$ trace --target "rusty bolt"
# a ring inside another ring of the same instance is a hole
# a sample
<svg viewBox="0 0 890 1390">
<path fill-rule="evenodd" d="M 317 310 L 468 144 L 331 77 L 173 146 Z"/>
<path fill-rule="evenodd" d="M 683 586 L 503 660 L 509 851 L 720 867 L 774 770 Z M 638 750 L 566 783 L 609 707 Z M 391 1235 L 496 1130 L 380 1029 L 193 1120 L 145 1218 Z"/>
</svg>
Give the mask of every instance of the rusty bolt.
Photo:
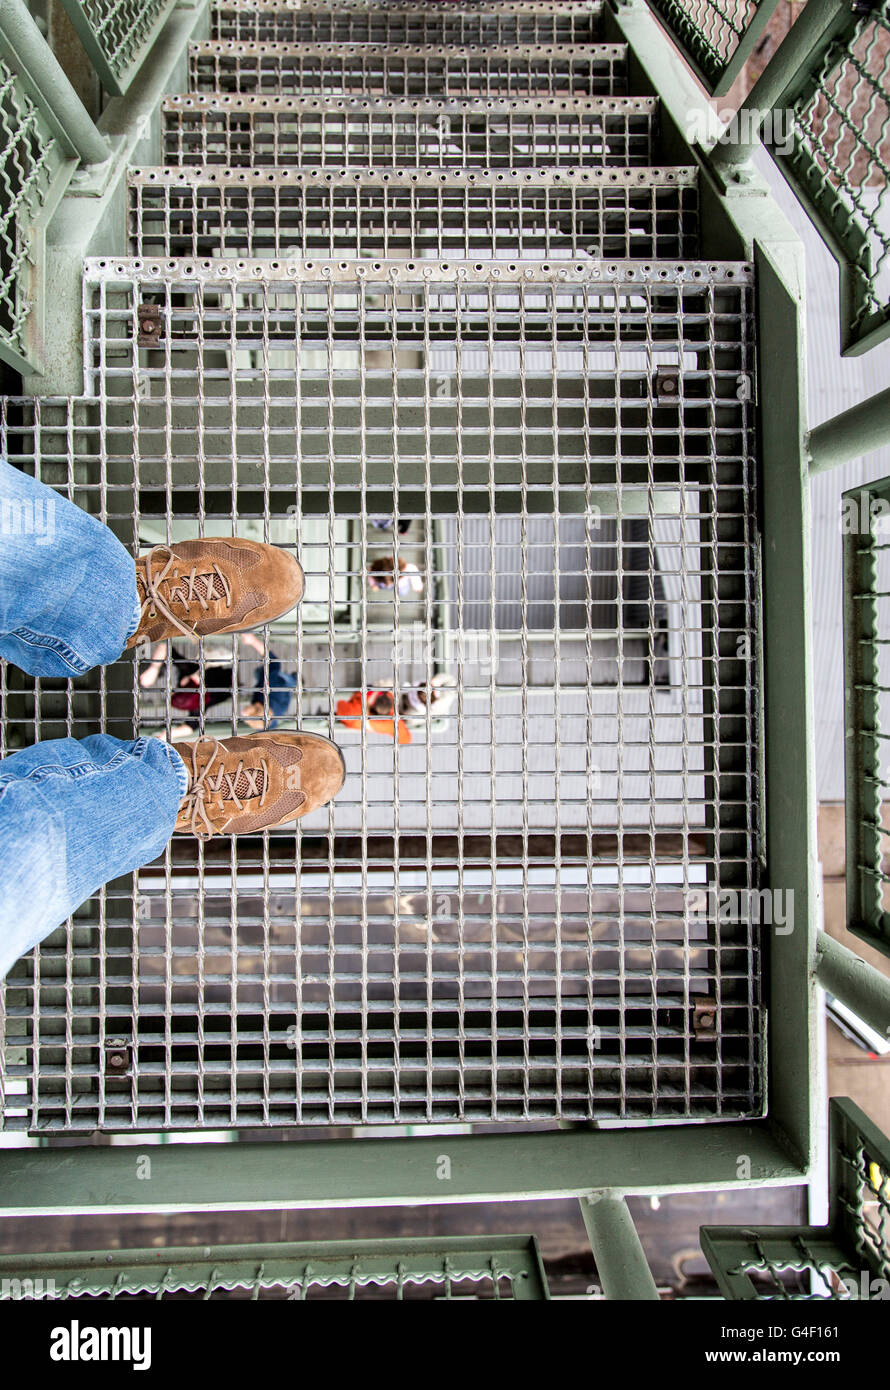
<svg viewBox="0 0 890 1390">
<path fill-rule="evenodd" d="M 131 1057 L 130 1045 L 125 1039 L 115 1039 L 106 1041 L 105 1048 L 105 1066 L 107 1071 L 113 1074 L 121 1075 L 129 1070 Z"/>
<path fill-rule="evenodd" d="M 156 346 L 162 334 L 161 310 L 159 305 L 149 302 L 139 304 L 137 312 L 138 340 L 138 346 Z"/>
<path fill-rule="evenodd" d="M 715 1033 L 717 1021 L 717 1009 L 716 1000 L 709 997 L 702 997 L 695 1001 L 693 1016 L 693 1029 L 696 1037 L 708 1038 Z"/>
<path fill-rule="evenodd" d="M 676 400 L 679 395 L 680 383 L 678 370 L 674 369 L 664 369 L 660 368 L 657 372 L 655 385 L 657 398 Z"/>
</svg>

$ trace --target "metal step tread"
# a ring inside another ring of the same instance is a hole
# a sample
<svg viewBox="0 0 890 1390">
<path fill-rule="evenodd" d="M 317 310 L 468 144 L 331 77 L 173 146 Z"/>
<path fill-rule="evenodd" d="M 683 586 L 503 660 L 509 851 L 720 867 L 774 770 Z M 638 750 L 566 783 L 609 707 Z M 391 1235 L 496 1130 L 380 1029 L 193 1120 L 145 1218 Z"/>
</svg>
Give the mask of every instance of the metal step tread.
<svg viewBox="0 0 890 1390">
<path fill-rule="evenodd" d="M 626 90 L 626 44 L 604 44 L 485 49 L 470 47 L 423 45 L 414 46 L 327 44 L 247 43 L 206 41 L 189 43 L 190 87 L 194 90 L 224 91 L 234 84 L 236 90 L 264 87 L 274 91 L 296 88 L 303 94 L 372 94 L 418 96 L 443 94 L 445 88 L 452 95 L 550 95 L 562 91 L 578 96 L 619 93 Z"/>
<path fill-rule="evenodd" d="M 333 262 L 281 257 L 272 264 L 264 258 L 234 258 L 225 261 L 211 258 L 150 258 L 130 256 L 126 257 L 93 257 L 84 259 L 84 283 L 156 276 L 172 280 L 182 278 L 196 283 L 219 280 L 231 281 L 233 272 L 247 281 L 312 279 L 333 282 L 367 281 L 370 270 L 383 282 L 416 279 L 422 283 L 437 282 L 472 285 L 485 283 L 518 285 L 535 282 L 569 286 L 586 283 L 629 286 L 643 290 L 669 284 L 705 287 L 722 285 L 751 286 L 754 280 L 754 263 L 734 260 L 656 259 L 644 263 L 628 258 L 580 261 L 569 264 L 526 259 L 516 264 L 494 259 L 476 262 L 422 260 L 415 264 L 402 258 L 370 262 L 364 258 Z"/>
<path fill-rule="evenodd" d="M 127 172 L 128 185 L 132 187 L 193 187 L 228 184 L 254 188 L 273 187 L 283 195 L 292 189 L 296 194 L 301 187 L 320 186 L 336 189 L 378 187 L 382 189 L 454 187 L 459 188 L 562 188 L 571 189 L 621 187 L 696 187 L 698 182 L 697 166 L 666 166 L 587 168 L 559 167 L 550 169 L 512 170 L 479 167 L 467 170 L 424 167 L 361 171 L 304 167 L 292 169 L 211 165 L 205 166 L 163 166 L 130 167 Z"/>
<path fill-rule="evenodd" d="M 535 98 L 424 100 L 227 94 L 198 95 L 168 98 L 163 105 L 163 152 L 166 163 L 349 168 L 378 170 L 398 167 L 489 168 L 650 166 L 659 108 L 656 97 Z"/>
<path fill-rule="evenodd" d="M 691 256 L 698 250 L 697 174 L 695 168 L 502 172 L 488 171 L 395 170 L 390 173 L 209 168 L 148 168 L 128 174 L 130 249 L 136 255 L 415 256 L 449 257 L 558 256 Z"/>
<path fill-rule="evenodd" d="M 657 96 L 597 95 L 581 98 L 540 96 L 532 98 L 514 97 L 371 97 L 354 95 L 332 96 L 319 95 L 303 96 L 296 94 L 190 93 L 166 96 L 161 105 L 162 112 L 231 110 L 248 114 L 266 110 L 302 115 L 351 114 L 365 112 L 375 115 L 389 114 L 452 115 L 482 116 L 487 114 L 507 116 L 533 114 L 604 115 L 655 114 L 661 104 Z"/>
<path fill-rule="evenodd" d="M 320 4 L 246 3 L 236 0 L 211 7 L 211 37 L 227 39 L 280 39 L 298 41 L 508 42 L 583 41 L 596 37 L 602 12 L 601 3 L 467 3 L 409 4 L 402 2 L 379 4 Z"/>
<path fill-rule="evenodd" d="M 191 52 L 213 54 L 226 53 L 295 56 L 356 55 L 365 56 L 392 56 L 407 60 L 436 58 L 521 60 L 535 58 L 558 60 L 585 59 L 601 56 L 625 57 L 628 44 L 599 42 L 584 44 L 532 44 L 495 46 L 444 44 L 366 44 L 342 42 L 328 43 L 273 41 L 191 40 L 189 47 Z"/>
<path fill-rule="evenodd" d="M 364 0 L 222 0 L 210 6 L 211 15 L 229 12 L 246 14 L 283 13 L 366 15 L 393 13 L 425 14 L 430 12 L 443 14 L 460 13 L 497 16 L 504 14 L 512 15 L 563 14 L 596 15 L 602 12 L 602 0 L 412 0 Z"/>
</svg>

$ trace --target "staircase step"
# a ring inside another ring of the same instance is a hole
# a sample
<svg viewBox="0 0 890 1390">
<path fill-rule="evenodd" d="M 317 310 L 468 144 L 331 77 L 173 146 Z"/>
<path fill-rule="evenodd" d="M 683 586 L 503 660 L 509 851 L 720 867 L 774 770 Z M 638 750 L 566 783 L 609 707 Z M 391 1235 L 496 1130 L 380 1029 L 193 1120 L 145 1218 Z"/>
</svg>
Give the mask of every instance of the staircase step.
<svg viewBox="0 0 890 1390">
<path fill-rule="evenodd" d="M 479 45 L 589 43 L 599 36 L 602 5 L 579 0 L 514 3 L 454 3 L 450 0 L 439 3 L 330 4 L 327 0 L 302 0 L 293 6 L 278 0 L 228 0 L 211 9 L 211 38 L 224 40 L 335 43 L 342 42 Z"/>
<path fill-rule="evenodd" d="M 417 101 L 202 95 L 169 97 L 163 103 L 164 159 L 167 164 L 322 168 L 387 169 L 400 167 L 518 169 L 541 167 L 650 166 L 658 115 L 657 97 L 625 97 L 484 101 Z"/>
<path fill-rule="evenodd" d="M 494 259 L 501 257 L 552 258 L 662 258 L 695 256 L 698 245 L 697 181 L 695 168 L 528 171 L 523 172 L 451 171 L 330 172 L 173 167 L 129 171 L 130 251 L 146 257 L 412 257 Z"/>
<path fill-rule="evenodd" d="M 483 49 L 441 46 L 251 43 L 204 41 L 189 44 L 190 89 L 195 92 L 270 93 L 310 95 L 358 95 L 393 97 L 507 97 L 625 95 L 627 86 L 627 45 L 619 44 L 506 47 Z"/>
<path fill-rule="evenodd" d="M 107 403 L 105 455 L 128 488 L 135 476 L 145 497 L 160 488 L 162 506 L 177 515 L 198 482 L 208 492 L 208 515 L 237 494 L 243 514 L 281 516 L 302 489 L 323 494 L 315 502 L 354 513 L 356 487 L 374 490 L 373 515 L 386 515 L 395 492 L 410 515 L 422 509 L 429 488 L 439 510 L 453 508 L 456 488 L 466 510 L 519 510 L 518 481 L 527 490 L 521 507 L 542 512 L 582 513 L 590 506 L 590 489 L 640 488 L 725 489 L 727 531 L 721 534 L 720 568 L 728 603 L 745 562 L 729 541 L 733 513 L 744 507 L 753 436 L 753 408 L 738 382 L 753 372 L 753 271 L 747 263 L 686 261 L 491 262 L 266 260 L 157 257 L 88 260 L 84 272 L 86 393 Z M 153 343 L 140 342 L 141 308 L 154 304 L 159 331 Z"/>
</svg>

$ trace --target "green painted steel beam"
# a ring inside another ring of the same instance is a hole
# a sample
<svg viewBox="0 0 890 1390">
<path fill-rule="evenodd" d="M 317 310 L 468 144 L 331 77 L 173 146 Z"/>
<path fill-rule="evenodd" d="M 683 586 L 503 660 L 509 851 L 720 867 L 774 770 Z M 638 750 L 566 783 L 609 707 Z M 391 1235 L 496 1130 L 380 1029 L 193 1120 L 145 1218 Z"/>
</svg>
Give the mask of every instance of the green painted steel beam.
<svg viewBox="0 0 890 1390">
<path fill-rule="evenodd" d="M 824 933 L 820 931 L 816 951 L 816 978 L 823 988 L 849 1007 L 860 1018 L 886 1038 L 890 1038 L 890 979 L 855 953 Z"/>
<path fill-rule="evenodd" d="M 0 1215 L 167 1212 L 393 1206 L 589 1196 L 600 1191 L 645 1195 L 754 1186 L 801 1185 L 807 1175 L 771 1124 L 760 1122 L 596 1130 L 562 1130 L 507 1134 L 411 1136 L 379 1139 L 204 1145 L 198 1155 L 193 1144 L 158 1144 L 146 1136 L 145 1146 L 0 1150 Z"/>
<path fill-rule="evenodd" d="M 818 426 L 809 433 L 807 444 L 810 461 L 810 474 L 823 472 L 890 444 L 890 387 Z"/>
<path fill-rule="evenodd" d="M 4 56 L 13 68 L 24 72 L 54 117 L 70 148 L 85 165 L 102 164 L 110 158 L 111 148 L 108 141 L 91 119 L 23 0 L 4 0 L 0 10 L 0 37 L 4 42 Z"/>
<path fill-rule="evenodd" d="M 593 1252 L 598 1276 L 605 1297 L 610 1300 L 645 1301 L 658 1300 L 658 1292 L 641 1243 L 624 1198 L 598 1193 L 581 1200 L 581 1210 Z"/>
</svg>

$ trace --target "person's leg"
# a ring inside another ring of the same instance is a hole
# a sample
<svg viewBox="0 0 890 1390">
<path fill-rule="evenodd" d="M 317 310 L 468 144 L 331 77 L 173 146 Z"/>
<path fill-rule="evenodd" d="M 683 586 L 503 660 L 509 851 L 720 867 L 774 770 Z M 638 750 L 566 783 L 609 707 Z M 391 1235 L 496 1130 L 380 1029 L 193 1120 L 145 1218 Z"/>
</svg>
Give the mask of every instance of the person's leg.
<svg viewBox="0 0 890 1390">
<path fill-rule="evenodd" d="M 73 911 L 104 883 L 146 864 L 161 853 L 172 834 L 190 780 L 181 755 L 163 741 L 153 738 L 125 742 L 100 733 L 82 740 L 48 740 L 8 756 L 0 762 L 0 980 L 16 960 L 67 919 Z"/>
<path fill-rule="evenodd" d="M 138 625 L 141 612 L 134 559 L 106 526 L 52 489 L 0 460 L 0 659 L 6 659 L 32 675 L 64 678 L 83 674 L 91 668 L 117 660 Z"/>
<path fill-rule="evenodd" d="M 134 559 L 105 525 L 42 483 L 0 460 L 0 656 L 35 676 L 71 677 L 112 661 L 143 641 L 158 643 L 179 633 L 196 638 L 216 633 L 231 633 L 270 622 L 292 608 L 303 597 L 303 569 L 290 553 L 277 547 L 236 537 L 208 537 L 153 548 Z"/>
</svg>

